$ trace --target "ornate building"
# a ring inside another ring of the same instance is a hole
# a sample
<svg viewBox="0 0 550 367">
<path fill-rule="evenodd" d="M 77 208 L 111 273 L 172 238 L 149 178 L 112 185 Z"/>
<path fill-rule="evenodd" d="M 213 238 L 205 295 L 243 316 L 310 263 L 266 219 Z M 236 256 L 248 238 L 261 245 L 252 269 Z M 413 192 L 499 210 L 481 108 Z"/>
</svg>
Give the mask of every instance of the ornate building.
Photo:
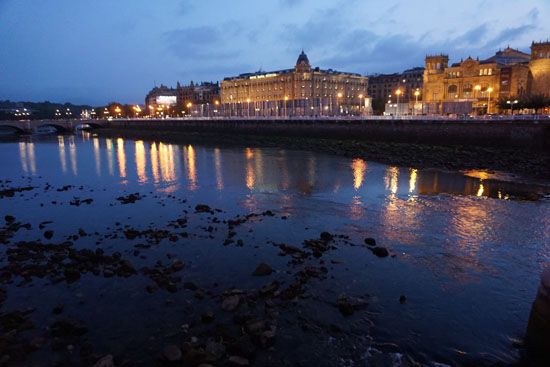
<svg viewBox="0 0 550 367">
<path fill-rule="evenodd" d="M 150 116 L 180 116 L 195 111 L 198 105 L 200 111 L 208 112 L 211 108 L 213 110 L 219 104 L 220 96 L 220 90 L 219 83 L 205 82 L 198 84 L 192 82 L 188 85 L 182 85 L 178 82 L 176 88 L 173 88 L 162 85 L 158 87 L 154 87 L 147 95 L 145 101 Z"/>
<path fill-rule="evenodd" d="M 550 43 L 544 43 L 533 43 L 531 47 L 531 55 L 508 47 L 504 50 L 496 53 L 493 57 L 483 60 L 468 58 L 450 66 L 448 55 L 435 55 L 426 57 L 426 68 L 424 74 L 423 99 L 423 109 L 426 114 L 490 114 L 499 112 L 498 101 L 503 100 L 538 94 L 550 95 Z"/>
<path fill-rule="evenodd" d="M 312 68 L 306 54 L 302 51 L 294 68 L 269 72 L 262 72 L 242 74 L 236 77 L 225 78 L 221 84 L 221 97 L 226 115 L 255 116 L 294 116 L 349 114 L 362 114 L 370 112 L 370 100 L 367 96 L 368 78 L 358 74 L 338 72 L 330 69 L 324 70 L 317 68 Z"/>
</svg>

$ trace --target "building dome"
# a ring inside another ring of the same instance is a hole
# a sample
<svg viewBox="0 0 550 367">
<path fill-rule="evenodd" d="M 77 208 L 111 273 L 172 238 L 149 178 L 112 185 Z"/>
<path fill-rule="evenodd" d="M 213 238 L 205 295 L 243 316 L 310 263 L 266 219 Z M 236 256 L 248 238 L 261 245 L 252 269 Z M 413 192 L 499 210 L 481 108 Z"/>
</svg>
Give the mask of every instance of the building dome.
<svg viewBox="0 0 550 367">
<path fill-rule="evenodd" d="M 310 65 L 309 60 L 307 56 L 304 52 L 303 49 L 302 51 L 298 58 L 296 65 L 305 65 L 309 66 Z"/>
</svg>

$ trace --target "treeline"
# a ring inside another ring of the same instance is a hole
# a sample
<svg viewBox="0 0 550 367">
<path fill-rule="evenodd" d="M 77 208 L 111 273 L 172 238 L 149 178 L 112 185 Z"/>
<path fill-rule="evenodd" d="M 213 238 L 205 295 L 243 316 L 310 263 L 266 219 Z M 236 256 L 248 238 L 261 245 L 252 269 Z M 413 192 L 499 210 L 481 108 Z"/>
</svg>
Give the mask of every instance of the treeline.
<svg viewBox="0 0 550 367">
<path fill-rule="evenodd" d="M 534 95 L 530 96 L 524 96 L 512 98 L 504 99 L 500 99 L 498 103 L 499 107 L 502 111 L 511 110 L 523 110 L 525 109 L 534 110 L 537 114 L 542 112 L 545 108 L 550 107 L 550 98 L 543 95 Z"/>
<path fill-rule="evenodd" d="M 0 100 L 0 120 L 40 119 L 45 119 L 71 117 L 72 118 L 79 117 L 83 110 L 90 110 L 92 107 L 88 105 L 76 105 L 69 103 L 55 103 L 47 101 L 43 102 L 17 102 L 6 100 Z M 16 114 L 24 112 L 29 114 L 28 115 L 18 116 Z"/>
</svg>

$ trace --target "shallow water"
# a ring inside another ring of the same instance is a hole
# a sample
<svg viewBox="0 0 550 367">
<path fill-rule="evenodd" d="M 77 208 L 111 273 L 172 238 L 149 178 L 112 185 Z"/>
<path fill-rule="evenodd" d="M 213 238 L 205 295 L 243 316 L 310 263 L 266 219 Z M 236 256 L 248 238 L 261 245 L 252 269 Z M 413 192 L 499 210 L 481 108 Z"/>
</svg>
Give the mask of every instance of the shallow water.
<svg viewBox="0 0 550 367">
<path fill-rule="evenodd" d="M 2 250 L 2 264 L 6 264 L 6 249 L 18 241 L 43 239 L 37 224 L 45 221 L 54 234 L 52 241 L 62 242 L 82 228 L 93 235 L 75 239 L 75 248 L 103 248 L 107 254 L 118 251 L 138 269 L 175 258 L 185 261 L 182 280 L 195 282 L 207 295 L 202 299 L 180 285 L 174 294 L 161 289 L 149 295 L 144 288 L 153 282 L 141 272 L 128 278 L 84 275 L 75 283 L 53 283 L 46 278 L 20 284 L 17 280 L 6 283 L 7 297 L 1 308 L 3 313 L 31 307 L 37 335 L 59 317 L 50 313 L 55 304 L 64 303 L 63 316 L 85 321 L 89 330 L 85 337 L 99 355 L 111 353 L 148 365 L 167 342 L 178 343 L 186 337 L 181 325 L 193 325 L 207 307 L 215 310 L 217 323 L 230 324 L 232 318 L 218 309 L 222 292 L 234 287 L 248 292 L 274 280 L 288 285 L 301 266 L 327 267 L 327 274 L 307 281 L 304 294 L 277 310 L 277 334 L 273 349 L 258 351 L 257 364 L 270 362 L 328 365 L 377 365 L 376 351 L 405 353 L 426 364 L 432 361 L 459 365 L 481 360 L 514 363 L 521 353 L 513 342 L 523 337 L 541 271 L 550 260 L 550 188 L 543 183 L 502 182 L 485 172 L 447 172 L 398 167 L 305 151 L 174 144 L 99 137 L 84 132 L 77 135 L 27 138 L 0 143 L 0 180 L 12 180 L 0 188 L 31 186 L 35 189 L 0 199 L 0 216 L 14 215 L 20 223 L 31 223 L 32 230 L 20 230 Z M 119 233 L 125 224 L 137 229 L 166 228 L 168 223 L 185 215 L 189 237 L 171 241 L 166 239 L 136 255 L 134 245 L 144 240 L 131 241 Z M 286 243 L 300 248 L 304 240 L 318 238 L 322 231 L 349 236 L 349 241 L 339 242 L 319 259 L 310 259 L 304 264 L 291 264 L 274 244 Z M 228 225 L 211 220 L 216 216 L 220 221 L 268 210 L 276 214 L 251 219 L 235 230 L 243 245 L 223 245 Z M 65 359 L 78 360 L 78 348 L 53 352 L 47 346 L 30 355 L 25 363 L 36 360 L 54 362 Z M 369 306 L 345 318 L 335 306 L 340 294 L 366 299 Z M 363 244 L 364 237 L 374 237 L 379 245 L 388 248 L 393 257 L 377 258 Z M 259 262 L 269 263 L 276 272 L 267 278 L 250 276 Z M 136 192 L 145 196 L 133 204 L 123 205 L 115 198 Z M 198 203 L 222 210 L 211 215 L 193 212 Z M 93 199 L 92 204 L 69 205 L 74 198 Z M 401 295 L 408 297 L 405 305 L 398 302 Z M 56 191 L 64 185 L 73 185 L 66 191 Z"/>
</svg>

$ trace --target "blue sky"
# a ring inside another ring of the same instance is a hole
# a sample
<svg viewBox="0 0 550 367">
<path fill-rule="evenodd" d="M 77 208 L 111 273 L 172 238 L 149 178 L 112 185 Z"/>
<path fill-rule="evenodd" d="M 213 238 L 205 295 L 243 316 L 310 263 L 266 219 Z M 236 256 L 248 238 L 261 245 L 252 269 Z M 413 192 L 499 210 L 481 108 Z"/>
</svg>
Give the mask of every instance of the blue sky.
<svg viewBox="0 0 550 367">
<path fill-rule="evenodd" d="M 116 100 L 131 103 L 143 103 L 144 95 L 156 83 L 175 85 L 176 81 L 214 81 L 239 73 L 292 67 L 301 49 L 305 50 L 314 66 L 368 74 L 399 71 L 422 64 L 426 53 L 448 52 L 453 62 L 468 56 L 487 57 L 508 45 L 528 52 L 531 41 L 550 38 L 550 6 L 550 0 L 464 0 L 460 1 L 428 0 L 205 0 L 198 1 L 187 0 L 0 0 L 0 99 L 86 103 L 101 104 Z"/>
</svg>

